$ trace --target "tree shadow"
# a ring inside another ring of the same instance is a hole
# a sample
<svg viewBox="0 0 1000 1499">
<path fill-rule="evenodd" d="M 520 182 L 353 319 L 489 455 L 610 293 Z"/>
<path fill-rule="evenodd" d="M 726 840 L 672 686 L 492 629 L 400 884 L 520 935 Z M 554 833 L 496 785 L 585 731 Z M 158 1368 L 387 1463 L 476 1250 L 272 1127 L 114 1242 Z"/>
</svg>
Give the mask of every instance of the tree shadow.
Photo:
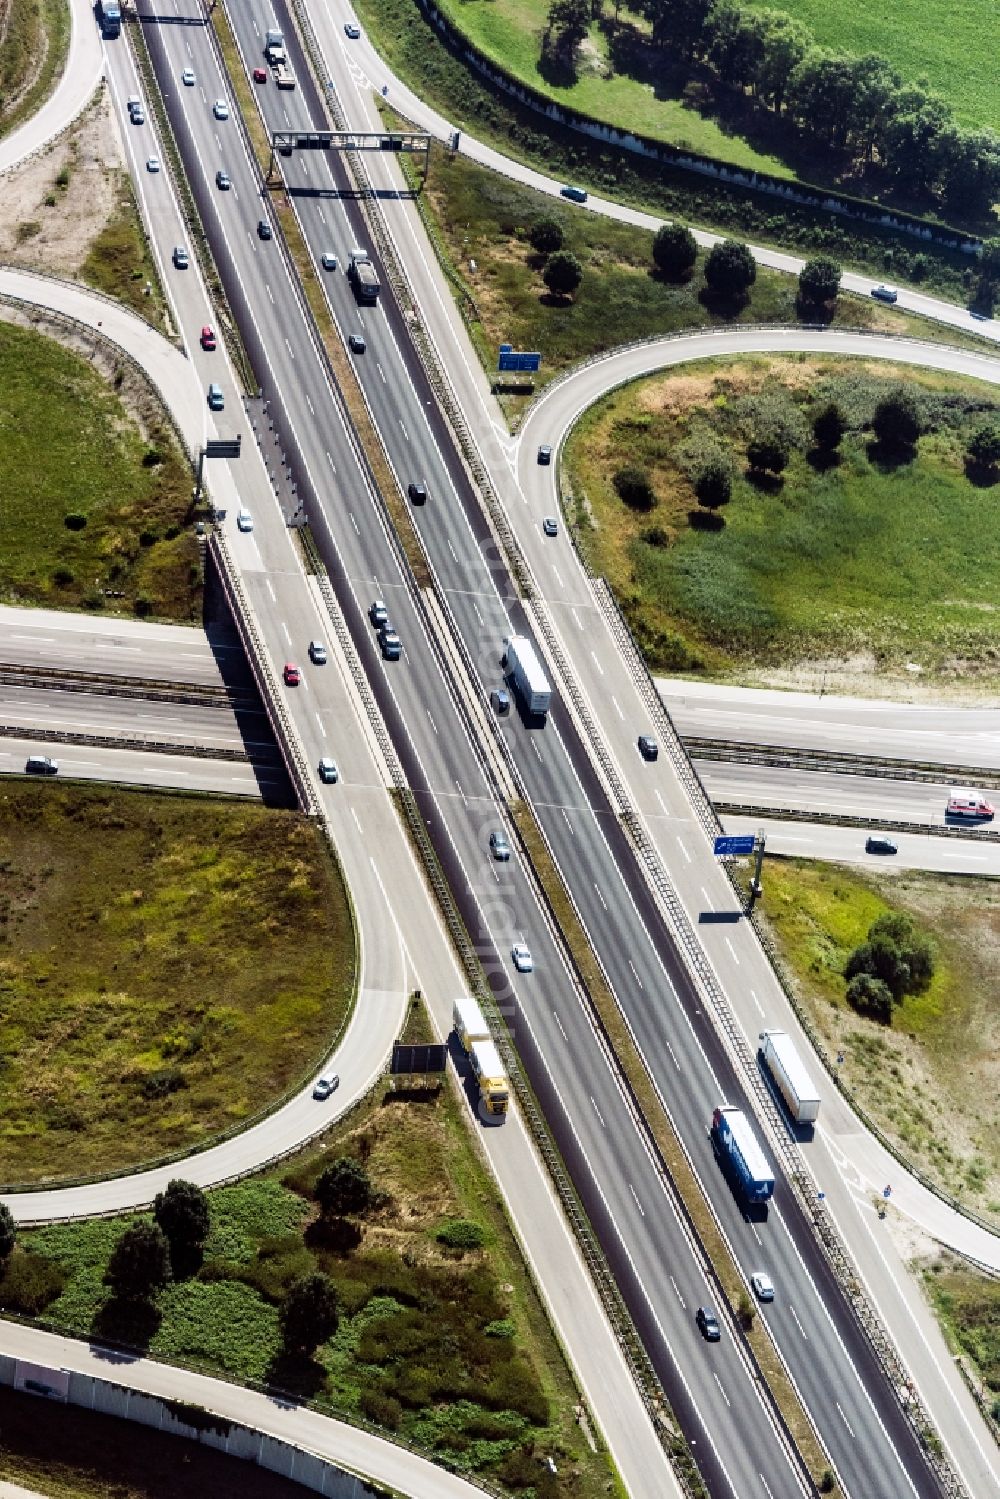
<svg viewBox="0 0 1000 1499">
<path fill-rule="evenodd" d="M 814 446 L 806 452 L 806 461 L 816 473 L 821 474 L 828 472 L 840 466 L 842 461 L 842 455 L 838 450 Z"/>
<path fill-rule="evenodd" d="M 724 529 L 726 523 L 724 516 L 714 510 L 704 509 L 693 509 L 686 512 L 689 525 L 692 530 L 718 533 Z"/>
<path fill-rule="evenodd" d="M 265 1372 L 265 1381 L 269 1389 L 291 1398 L 295 1402 L 306 1403 L 313 1399 L 326 1388 L 328 1380 L 327 1370 L 313 1358 L 282 1349 L 272 1357 Z"/>
<path fill-rule="evenodd" d="M 692 266 L 676 273 L 660 268 L 654 264 L 647 272 L 651 280 L 661 285 L 675 287 L 689 284 L 693 279 L 696 267 Z"/>
<path fill-rule="evenodd" d="M 734 321 L 746 308 L 751 300 L 749 291 L 741 292 L 736 294 L 720 292 L 706 285 L 698 292 L 698 299 L 702 306 L 712 315 L 727 321 Z"/>
<path fill-rule="evenodd" d="M 147 1351 L 161 1324 L 162 1314 L 155 1304 L 145 1301 L 131 1301 L 113 1297 L 96 1310 L 91 1325 L 91 1336 L 100 1340 L 121 1344 L 143 1352 Z"/>
<path fill-rule="evenodd" d="M 965 475 L 970 484 L 979 489 L 988 489 L 996 486 L 1000 481 L 1000 469 L 994 466 L 979 464 L 967 457 L 965 461 Z"/>
<path fill-rule="evenodd" d="M 916 445 L 902 442 L 888 443 L 873 437 L 867 444 L 866 455 L 870 464 L 884 474 L 890 474 L 902 467 L 909 465 L 915 460 L 917 453 Z"/>
<path fill-rule="evenodd" d="M 362 1241 L 362 1230 L 358 1225 L 349 1219 L 337 1217 L 325 1217 L 321 1215 L 307 1225 L 303 1237 L 308 1248 L 332 1252 L 338 1255 L 345 1256 L 358 1249 Z"/>
<path fill-rule="evenodd" d="M 573 297 L 568 295 L 547 291 L 539 295 L 539 303 L 543 306 L 551 308 L 570 308 L 573 304 Z"/>
<path fill-rule="evenodd" d="M 785 481 L 782 475 L 747 467 L 745 471 L 745 478 L 753 487 L 763 494 L 775 496 L 781 493 L 784 487 Z"/>
<path fill-rule="evenodd" d="M 181 1281 L 193 1278 L 202 1267 L 204 1260 L 204 1252 L 202 1246 L 177 1245 L 170 1245 L 170 1257 L 172 1277 L 174 1281 Z"/>
<path fill-rule="evenodd" d="M 818 302 L 805 298 L 801 294 L 796 297 L 795 309 L 797 317 L 804 323 L 813 326 L 827 327 L 833 322 L 836 312 L 836 300 Z"/>
<path fill-rule="evenodd" d="M 550 87 L 570 89 L 578 82 L 578 72 L 575 56 L 569 56 L 554 47 L 544 43 L 536 66 L 539 75 Z"/>
</svg>

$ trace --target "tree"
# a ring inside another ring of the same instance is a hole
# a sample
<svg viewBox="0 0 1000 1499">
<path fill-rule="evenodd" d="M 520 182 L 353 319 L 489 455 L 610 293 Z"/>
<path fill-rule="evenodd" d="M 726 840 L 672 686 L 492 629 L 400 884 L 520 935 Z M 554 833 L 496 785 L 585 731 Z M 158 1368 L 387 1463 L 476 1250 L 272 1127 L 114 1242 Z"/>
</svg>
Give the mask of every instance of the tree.
<svg viewBox="0 0 1000 1499">
<path fill-rule="evenodd" d="M 587 34 L 591 18 L 590 0 L 552 0 L 547 14 L 551 48 L 566 61 L 572 61 L 578 46 Z"/>
<path fill-rule="evenodd" d="M 989 280 L 1000 280 L 1000 236 L 983 240 L 979 256 L 979 267 L 982 275 Z"/>
<path fill-rule="evenodd" d="M 926 988 L 933 976 L 934 968 L 934 948 L 929 938 L 918 930 L 912 917 L 902 912 L 887 912 L 875 920 L 870 926 L 868 936 L 872 943 L 883 940 L 893 943 L 906 967 L 909 975 L 905 992 L 918 992 Z"/>
<path fill-rule="evenodd" d="M 841 265 L 828 256 L 818 256 L 807 261 L 800 272 L 798 280 L 799 293 L 803 302 L 811 304 L 820 304 L 832 302 L 838 296 L 842 273 Z"/>
<path fill-rule="evenodd" d="M 897 386 L 878 401 L 873 415 L 872 426 L 878 440 L 887 450 L 900 451 L 913 447 L 920 435 L 921 425 L 918 403 L 913 391 L 904 386 Z"/>
<path fill-rule="evenodd" d="M 708 457 L 694 480 L 694 490 L 699 503 L 707 509 L 716 509 L 728 503 L 731 497 L 732 481 L 732 468 L 726 456 L 721 453 Z"/>
<path fill-rule="evenodd" d="M 833 451 L 838 447 L 847 429 L 847 421 L 839 405 L 832 401 L 825 404 L 818 410 L 813 418 L 812 429 L 815 442 L 818 448 L 825 451 Z"/>
<path fill-rule="evenodd" d="M 570 297 L 578 288 L 582 280 L 583 271 L 580 261 L 571 252 L 560 250 L 550 256 L 542 272 L 542 278 L 550 292 L 559 296 Z"/>
<path fill-rule="evenodd" d="M 333 1336 L 339 1324 L 339 1304 L 336 1289 L 331 1279 L 322 1273 L 314 1273 L 299 1278 L 290 1285 L 279 1311 L 279 1326 L 286 1351 L 297 1356 L 311 1356 L 319 1345 Z"/>
<path fill-rule="evenodd" d="M 866 1014 L 884 1023 L 891 1022 L 893 1000 L 892 993 L 883 981 L 866 973 L 859 973 L 847 984 L 846 997 L 851 1007 L 862 1014 Z"/>
<path fill-rule="evenodd" d="M 637 466 L 631 465 L 618 470 L 614 475 L 612 482 L 620 498 L 629 508 L 639 511 L 649 511 L 656 505 L 656 496 L 646 472 Z"/>
<path fill-rule="evenodd" d="M 115 1297 L 125 1300 L 140 1301 L 148 1300 L 154 1292 L 166 1284 L 169 1278 L 169 1246 L 165 1235 L 159 1225 L 140 1222 L 127 1229 L 118 1241 L 111 1255 L 105 1275 L 105 1282 L 110 1286 Z"/>
<path fill-rule="evenodd" d="M 208 1236 L 210 1225 L 207 1195 L 196 1184 L 180 1179 L 174 1179 L 168 1185 L 165 1191 L 157 1195 L 154 1204 L 154 1219 L 167 1238 L 173 1261 L 202 1248 Z"/>
<path fill-rule="evenodd" d="M 539 254 L 549 255 L 561 249 L 564 237 L 562 227 L 558 220 L 551 216 L 543 216 L 534 222 L 529 231 L 529 239 L 532 246 Z"/>
<path fill-rule="evenodd" d="M 774 426 L 759 427 L 753 434 L 747 446 L 747 458 L 749 466 L 752 470 L 781 474 L 787 466 L 791 455 L 791 444 L 786 433 Z"/>
<path fill-rule="evenodd" d="M 8 1206 L 4 1203 L 0 1203 L 0 1268 L 4 1265 L 12 1253 L 15 1246 L 17 1233 L 15 1220 Z"/>
<path fill-rule="evenodd" d="M 661 225 L 654 239 L 652 252 L 655 265 L 661 273 L 671 279 L 677 280 L 687 274 L 694 266 L 697 254 L 697 244 L 691 231 L 687 226 L 675 223 Z"/>
<path fill-rule="evenodd" d="M 643 0 L 642 11 L 652 25 L 652 39 L 655 46 L 662 46 L 668 43 L 686 57 L 692 57 L 697 54 L 702 45 L 705 26 L 713 6 L 713 0 Z"/>
<path fill-rule="evenodd" d="M 712 247 L 705 261 L 705 281 L 710 290 L 720 297 L 735 300 L 745 295 L 756 280 L 756 263 L 748 245 L 732 239 L 727 239 Z"/>
<path fill-rule="evenodd" d="M 970 466 L 984 470 L 994 470 L 1000 467 L 1000 422 L 994 419 L 983 423 L 971 434 L 967 446 L 967 458 Z"/>
<path fill-rule="evenodd" d="M 315 1195 L 324 1217 L 338 1217 L 362 1213 L 370 1207 L 374 1195 L 371 1181 L 367 1172 L 358 1162 L 349 1157 L 339 1157 L 326 1167 L 317 1180 L 315 1188 Z"/>
</svg>

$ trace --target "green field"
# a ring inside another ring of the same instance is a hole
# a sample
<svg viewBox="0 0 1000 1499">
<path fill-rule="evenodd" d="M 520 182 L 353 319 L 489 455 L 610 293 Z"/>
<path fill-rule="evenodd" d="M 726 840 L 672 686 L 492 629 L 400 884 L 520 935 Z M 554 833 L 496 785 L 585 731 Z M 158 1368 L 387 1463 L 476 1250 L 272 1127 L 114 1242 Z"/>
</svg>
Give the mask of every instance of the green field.
<svg viewBox="0 0 1000 1499">
<path fill-rule="evenodd" d="M 158 1354 L 239 1380 L 269 1381 L 308 1400 L 318 1409 L 375 1425 L 417 1444 L 440 1464 L 489 1477 L 541 1499 L 595 1499 L 616 1492 L 606 1455 L 592 1452 L 574 1416 L 577 1394 L 510 1231 L 499 1192 L 483 1166 L 464 1111 L 448 1086 L 420 1102 L 380 1095 L 293 1163 L 260 1178 L 210 1194 L 212 1228 L 201 1268 L 159 1293 L 156 1307 L 139 1315 L 110 1303 L 102 1278 L 111 1249 L 126 1225 L 122 1220 L 54 1226 L 25 1234 L 14 1261 L 43 1256 L 63 1288 L 42 1312 L 45 1320 L 74 1335 L 132 1336 Z M 277 1309 L 292 1279 L 320 1268 L 335 1280 L 341 1307 L 341 1327 L 312 1359 L 293 1360 L 280 1347 Z M 357 1235 L 318 1223 L 312 1189 L 321 1167 L 346 1152 L 363 1162 L 379 1195 L 375 1205 L 356 1221 Z M 445 1246 L 438 1233 L 457 1220 L 469 1225 L 481 1246 L 462 1250 Z M 17 1300 L 10 1271 L 0 1282 L 0 1308 Z M 559 1477 L 542 1470 L 541 1458 L 554 1457 Z"/>
<path fill-rule="evenodd" d="M 873 51 L 887 58 L 907 82 L 926 76 L 931 86 L 951 104 L 961 124 L 1000 129 L 1000 78 L 996 58 L 998 15 L 996 0 L 887 0 L 879 6 L 862 5 L 859 0 L 840 0 L 835 6 L 820 0 L 781 0 L 771 7 L 768 0 L 747 0 L 751 4 L 785 11 L 805 23 L 821 45 L 862 55 Z"/>
<path fill-rule="evenodd" d="M 794 665 L 863 656 L 877 672 L 894 673 L 915 662 L 928 674 L 993 677 L 1000 668 L 1000 527 L 991 523 L 998 489 L 977 487 L 966 475 L 962 458 L 968 433 L 1000 400 L 992 388 L 925 373 L 806 356 L 690 366 L 619 390 L 585 415 L 568 444 L 568 474 L 578 535 L 592 569 L 611 581 L 653 668 L 738 674 L 749 666 Z M 698 506 L 682 460 L 686 446 L 705 440 L 718 441 L 731 455 L 737 477 L 720 532 L 697 530 L 689 518 Z M 901 378 L 919 393 L 928 431 L 911 461 L 890 461 L 871 447 L 870 417 L 877 398 Z M 746 473 L 746 434 L 756 411 L 774 406 L 803 435 L 783 480 L 754 482 Z M 811 414 L 831 397 L 842 403 L 850 423 L 838 464 L 824 468 L 809 450 Z M 650 475 L 657 502 L 649 513 L 626 509 L 611 483 L 615 471 L 634 463 Z"/>
<path fill-rule="evenodd" d="M 200 615 L 201 583 L 197 546 L 188 515 L 192 485 L 191 471 L 171 430 L 159 419 L 144 437 L 115 392 L 86 360 L 39 333 L 0 323 L 0 601 L 69 609 L 85 607 L 189 620 Z"/>
<path fill-rule="evenodd" d="M 276 1100 L 324 1055 L 354 999 L 356 954 L 351 913 L 343 880 L 314 829 L 293 813 L 234 803 L 78 785 L 39 784 L 18 779 L 0 780 L 0 1049 L 4 1085 L 0 1095 L 0 1155 L 4 1182 L 35 1182 L 120 1169 L 203 1144 Z"/>
<path fill-rule="evenodd" d="M 81 273 L 87 283 L 128 306 L 134 312 L 162 330 L 165 310 L 165 302 L 155 262 L 138 212 L 131 180 L 124 170 L 118 174 L 115 211 L 92 244 Z M 148 297 L 144 291 L 147 285 L 154 288 Z"/>
<path fill-rule="evenodd" d="M 1000 1083 L 1000 1031 L 994 1000 L 1000 932 L 1000 882 L 911 871 L 868 875 L 843 866 L 801 860 L 769 859 L 765 865 L 761 909 L 794 981 L 801 1002 L 831 1059 L 843 1051 L 842 1080 L 902 1154 L 951 1194 L 1000 1223 L 1000 1143 L 996 1140 L 994 1103 Z M 933 938 L 937 951 L 935 974 L 925 993 L 907 996 L 895 1009 L 891 1028 L 859 1016 L 845 1003 L 843 965 L 850 951 L 863 940 L 872 921 L 889 909 L 906 911 Z"/>
<path fill-rule="evenodd" d="M 982 1273 L 952 1254 L 943 1254 L 925 1273 L 925 1285 L 954 1351 L 971 1360 L 985 1387 L 986 1403 L 995 1421 L 1000 1422 L 1000 1280 Z"/>
</svg>

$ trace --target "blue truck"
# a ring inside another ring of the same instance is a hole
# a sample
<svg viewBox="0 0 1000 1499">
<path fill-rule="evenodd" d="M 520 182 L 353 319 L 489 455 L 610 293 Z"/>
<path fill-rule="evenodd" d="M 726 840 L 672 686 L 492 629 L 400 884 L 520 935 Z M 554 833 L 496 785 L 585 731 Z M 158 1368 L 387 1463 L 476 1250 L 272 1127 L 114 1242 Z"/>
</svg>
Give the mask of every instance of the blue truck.
<svg viewBox="0 0 1000 1499">
<path fill-rule="evenodd" d="M 766 1202 L 772 1195 L 774 1187 L 773 1172 L 755 1136 L 749 1121 L 741 1110 L 723 1104 L 713 1111 L 711 1133 L 715 1144 L 739 1185 L 747 1202 L 754 1204 Z"/>
<path fill-rule="evenodd" d="M 108 39 L 120 36 L 121 28 L 121 10 L 119 0 L 97 0 L 97 15 L 103 36 Z"/>
</svg>

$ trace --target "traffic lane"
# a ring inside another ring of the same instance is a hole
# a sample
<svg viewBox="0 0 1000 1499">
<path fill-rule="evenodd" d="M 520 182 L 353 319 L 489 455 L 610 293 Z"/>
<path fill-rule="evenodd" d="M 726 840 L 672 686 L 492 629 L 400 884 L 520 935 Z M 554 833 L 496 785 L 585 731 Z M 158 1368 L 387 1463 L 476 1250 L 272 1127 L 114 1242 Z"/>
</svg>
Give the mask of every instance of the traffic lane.
<svg viewBox="0 0 1000 1499">
<path fill-rule="evenodd" d="M 897 846 L 896 854 L 878 854 L 865 852 L 865 830 L 825 824 L 804 824 L 800 822 L 783 822 L 768 816 L 736 817 L 724 815 L 722 821 L 726 833 L 757 835 L 760 829 L 764 830 L 768 855 L 813 859 L 849 864 L 891 872 L 896 869 L 920 869 L 933 872 L 995 878 L 1000 876 L 1000 839 L 984 846 L 970 840 L 945 838 L 937 836 L 894 832 L 887 835 Z"/>
<path fill-rule="evenodd" d="M 993 819 L 976 822 L 946 816 L 951 784 L 879 778 L 875 776 L 704 760 L 694 757 L 693 763 L 714 802 L 748 803 L 768 809 L 823 813 L 864 818 L 876 825 L 882 820 L 903 821 L 937 827 L 952 826 L 966 832 L 979 831 L 975 841 L 988 841 L 997 836 L 993 831 Z"/>
<path fill-rule="evenodd" d="M 0 721 L 5 727 L 46 728 L 57 732 L 131 738 L 198 746 L 208 749 L 261 750 L 274 745 L 265 723 L 260 726 L 266 738 L 250 743 L 245 740 L 232 709 L 226 701 L 202 705 L 119 697 L 110 692 L 100 695 L 76 691 L 69 692 L 56 686 L 39 687 L 4 684 L 0 686 Z"/>
<path fill-rule="evenodd" d="M 140 676 L 148 680 L 181 681 L 201 686 L 224 687 L 219 661 L 243 653 L 232 628 L 211 623 L 206 630 L 183 624 L 165 625 L 111 616 L 86 617 L 63 612 L 0 606 L 0 655 L 6 664 L 38 669 L 51 667 L 120 676 Z"/>
<path fill-rule="evenodd" d="M 909 703 L 724 686 L 657 677 L 656 686 L 680 734 L 685 737 L 733 739 L 759 744 L 852 754 L 869 754 L 941 764 L 965 764 L 978 767 L 1000 767 L 1000 710 L 925 702 Z"/>
<path fill-rule="evenodd" d="M 0 737 L 0 771 L 6 774 L 24 774 L 28 755 L 48 756 L 58 763 L 57 776 L 30 776 L 31 781 L 49 783 L 80 779 L 151 788 L 174 788 L 242 797 L 278 798 L 288 787 L 282 766 L 259 766 L 144 750 L 69 745 L 25 737 Z"/>
</svg>

